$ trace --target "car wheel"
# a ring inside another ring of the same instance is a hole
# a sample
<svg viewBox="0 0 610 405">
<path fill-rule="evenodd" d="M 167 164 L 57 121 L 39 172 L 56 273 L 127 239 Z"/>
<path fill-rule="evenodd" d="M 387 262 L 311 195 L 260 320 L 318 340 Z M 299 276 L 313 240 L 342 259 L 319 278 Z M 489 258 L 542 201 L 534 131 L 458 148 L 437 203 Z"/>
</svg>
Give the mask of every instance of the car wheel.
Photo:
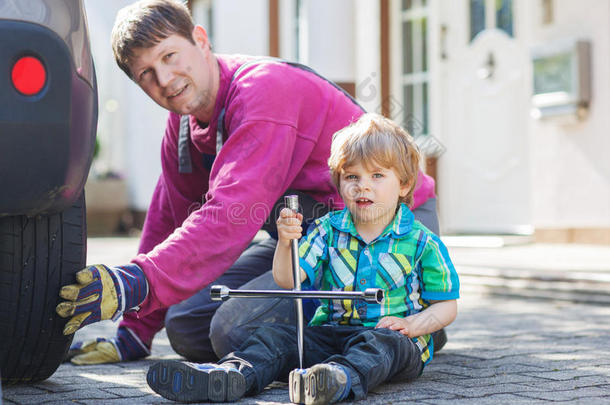
<svg viewBox="0 0 610 405">
<path fill-rule="evenodd" d="M 81 195 L 72 206 L 60 213 L 37 217 L 15 216 L 0 218 L 0 373 L 3 383 L 17 383 L 43 380 L 51 376 L 61 363 L 71 343 L 73 335 L 64 336 L 62 331 L 66 321 L 55 313 L 55 307 L 60 302 L 59 291 L 61 286 L 75 282 L 74 274 L 85 266 L 86 256 L 86 223 L 84 195 Z"/>
</svg>

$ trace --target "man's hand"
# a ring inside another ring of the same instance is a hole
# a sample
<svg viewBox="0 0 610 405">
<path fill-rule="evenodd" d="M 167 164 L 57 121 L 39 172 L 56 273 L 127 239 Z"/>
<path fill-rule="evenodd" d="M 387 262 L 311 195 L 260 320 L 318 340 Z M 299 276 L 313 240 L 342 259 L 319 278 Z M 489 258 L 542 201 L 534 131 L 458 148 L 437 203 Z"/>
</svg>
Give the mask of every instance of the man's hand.
<svg viewBox="0 0 610 405">
<path fill-rule="evenodd" d="M 103 364 L 108 363 L 120 362 L 121 358 L 118 350 L 111 340 L 104 338 L 98 338 L 94 340 L 78 342 L 71 346 L 65 359 L 65 361 L 71 361 L 73 364 L 80 365 Z"/>
<path fill-rule="evenodd" d="M 147 357 L 150 353 L 150 346 L 143 343 L 131 329 L 120 327 L 117 332 L 117 336 L 111 339 L 99 338 L 90 341 L 78 342 L 72 345 L 69 350 L 65 360 L 77 365 L 86 365 L 110 363 L 137 360 Z"/>
<path fill-rule="evenodd" d="M 116 320 L 123 312 L 135 308 L 145 300 L 148 290 L 148 284 L 142 270 L 135 263 L 119 267 L 108 267 L 104 265 L 95 265 L 87 267 L 76 274 L 77 284 L 67 285 L 61 288 L 59 296 L 67 300 L 57 305 L 56 312 L 63 318 L 71 317 L 64 328 L 63 333 L 68 336 L 83 326 L 102 320 L 111 319 Z"/>
<path fill-rule="evenodd" d="M 376 328 L 385 328 L 398 331 L 402 334 L 409 337 L 409 325 L 408 318 L 403 318 L 392 316 L 387 316 L 380 319 L 375 327 Z"/>
</svg>

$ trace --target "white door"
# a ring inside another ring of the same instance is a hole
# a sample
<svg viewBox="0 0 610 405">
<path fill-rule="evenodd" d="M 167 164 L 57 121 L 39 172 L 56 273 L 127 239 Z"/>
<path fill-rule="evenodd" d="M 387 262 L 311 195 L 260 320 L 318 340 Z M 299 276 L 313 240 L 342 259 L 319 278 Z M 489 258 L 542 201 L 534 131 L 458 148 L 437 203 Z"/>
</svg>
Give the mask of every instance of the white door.
<svg viewBox="0 0 610 405">
<path fill-rule="evenodd" d="M 519 0 L 454 0 L 449 3 L 440 1 L 446 8 L 441 11 L 440 27 L 439 78 L 442 87 L 439 91 L 439 138 L 447 150 L 439 159 L 439 179 L 438 190 L 442 227 L 445 233 L 495 233 L 524 234 L 531 233 L 529 172 L 528 161 L 529 141 L 528 132 L 530 89 L 531 85 L 529 62 L 527 49 L 515 39 L 515 9 Z"/>
</svg>

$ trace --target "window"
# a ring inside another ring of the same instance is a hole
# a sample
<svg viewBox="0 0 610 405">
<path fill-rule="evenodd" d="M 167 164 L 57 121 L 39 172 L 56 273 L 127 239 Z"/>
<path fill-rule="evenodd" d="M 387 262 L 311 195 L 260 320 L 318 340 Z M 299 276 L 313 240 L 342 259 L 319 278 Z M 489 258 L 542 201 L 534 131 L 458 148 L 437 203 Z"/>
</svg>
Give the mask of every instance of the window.
<svg viewBox="0 0 610 405">
<path fill-rule="evenodd" d="M 486 12 L 485 7 L 485 0 L 470 0 L 470 39 L 471 41 L 475 38 L 477 34 L 485 29 L 485 16 Z"/>
<path fill-rule="evenodd" d="M 470 40 L 472 41 L 476 36 L 480 32 L 487 28 L 497 28 L 506 32 L 509 36 L 513 36 L 513 27 L 512 0 L 470 0 Z M 492 12 L 490 14 L 488 10 Z"/>
<path fill-rule="evenodd" d="M 428 112 L 429 108 L 428 97 L 428 84 L 429 80 L 428 67 L 428 10 L 426 0 L 402 0 L 401 7 L 401 28 L 402 50 L 401 82 L 404 111 L 403 124 L 412 135 L 416 136 L 428 134 L 429 128 L 429 121 Z"/>
<path fill-rule="evenodd" d="M 495 0 L 496 8 L 495 12 L 496 16 L 496 27 L 506 32 L 509 36 L 513 37 L 513 25 L 512 4 L 512 0 Z"/>
</svg>

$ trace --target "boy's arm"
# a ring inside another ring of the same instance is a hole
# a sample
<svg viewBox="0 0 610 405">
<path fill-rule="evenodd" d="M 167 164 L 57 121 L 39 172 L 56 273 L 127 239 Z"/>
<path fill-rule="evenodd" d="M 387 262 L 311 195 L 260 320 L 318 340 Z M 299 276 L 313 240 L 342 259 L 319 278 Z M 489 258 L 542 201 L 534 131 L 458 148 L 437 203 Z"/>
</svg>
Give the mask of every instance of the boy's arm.
<svg viewBox="0 0 610 405">
<path fill-rule="evenodd" d="M 397 331 L 411 338 L 420 336 L 438 331 L 451 323 L 455 320 L 457 313 L 457 300 L 445 300 L 443 301 L 432 301 L 431 305 L 419 313 L 403 318 L 392 316 L 381 318 L 375 328 L 386 328 Z"/>
<path fill-rule="evenodd" d="M 421 298 L 432 304 L 420 312 L 404 318 L 396 317 L 389 317 L 383 318 L 378 322 L 377 327 L 383 327 L 399 331 L 408 337 L 417 337 L 437 331 L 451 323 L 457 315 L 457 304 L 456 300 L 459 296 L 459 279 L 448 253 L 447 249 L 438 236 L 430 234 L 426 240 L 418 260 L 419 260 L 422 268 L 421 283 L 422 291 Z"/>
<path fill-rule="evenodd" d="M 292 274 L 291 239 L 300 239 L 302 231 L 301 224 L 303 218 L 302 214 L 298 214 L 287 208 L 281 210 L 280 215 L 277 221 L 278 239 L 273 260 L 273 266 L 272 271 L 275 282 L 281 287 L 286 289 L 290 289 L 294 287 L 294 283 Z M 302 282 L 307 278 L 306 273 L 300 267 L 300 276 Z"/>
</svg>

